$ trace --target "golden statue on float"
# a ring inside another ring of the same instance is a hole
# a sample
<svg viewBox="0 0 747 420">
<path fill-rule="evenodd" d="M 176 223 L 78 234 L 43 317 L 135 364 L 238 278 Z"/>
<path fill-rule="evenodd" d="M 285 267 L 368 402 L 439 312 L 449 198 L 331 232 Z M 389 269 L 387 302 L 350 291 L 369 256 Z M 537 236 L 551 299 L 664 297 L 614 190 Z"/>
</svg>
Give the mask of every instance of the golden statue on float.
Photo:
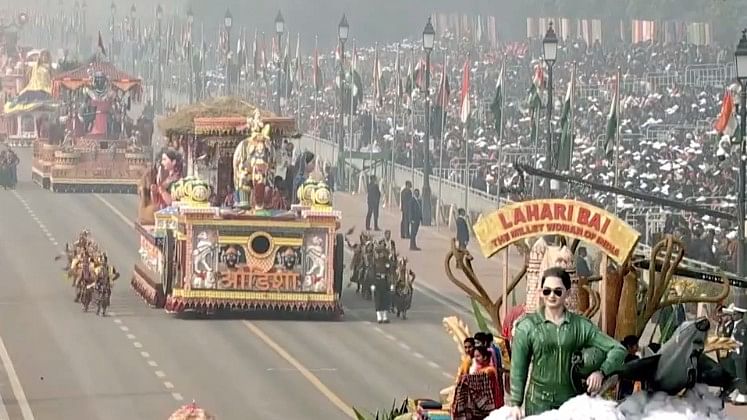
<svg viewBox="0 0 747 420">
<path fill-rule="evenodd" d="M 267 181 L 268 176 L 273 168 L 273 160 L 270 134 L 271 126 L 262 122 L 260 111 L 256 110 L 253 117 L 247 119 L 247 126 L 252 126 L 252 134 L 238 144 L 233 155 L 234 186 L 238 196 L 236 207 L 247 210 L 253 207 L 258 210 L 264 209 Z"/>
</svg>

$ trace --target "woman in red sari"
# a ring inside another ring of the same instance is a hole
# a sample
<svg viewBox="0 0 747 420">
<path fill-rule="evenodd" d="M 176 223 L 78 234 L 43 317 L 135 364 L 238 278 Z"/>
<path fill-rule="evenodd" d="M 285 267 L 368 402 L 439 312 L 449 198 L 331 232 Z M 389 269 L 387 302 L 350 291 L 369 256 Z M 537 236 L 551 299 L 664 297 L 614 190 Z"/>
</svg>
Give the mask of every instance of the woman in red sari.
<svg viewBox="0 0 747 420">
<path fill-rule="evenodd" d="M 487 347 L 479 346 L 475 348 L 473 362 L 469 372 L 471 374 L 488 374 L 490 378 L 491 390 L 494 396 L 495 405 L 496 409 L 502 407 L 504 404 L 503 388 L 500 384 L 498 371 L 492 362 L 493 356 L 490 350 Z"/>
<path fill-rule="evenodd" d="M 157 204 L 158 209 L 166 208 L 172 204 L 171 189 L 172 185 L 177 181 L 182 178 L 182 161 L 181 156 L 175 149 L 165 149 L 161 154 L 160 164 L 158 168 L 158 172 L 156 182 L 151 188 L 151 198 L 153 202 Z"/>
</svg>

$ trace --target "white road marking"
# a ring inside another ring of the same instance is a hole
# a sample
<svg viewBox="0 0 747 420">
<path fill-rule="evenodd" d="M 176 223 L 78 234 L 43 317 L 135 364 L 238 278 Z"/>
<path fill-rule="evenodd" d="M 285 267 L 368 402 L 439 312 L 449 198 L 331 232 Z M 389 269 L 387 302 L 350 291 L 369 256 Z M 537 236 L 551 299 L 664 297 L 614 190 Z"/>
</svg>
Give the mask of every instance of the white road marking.
<svg viewBox="0 0 747 420">
<path fill-rule="evenodd" d="M 266 371 L 269 372 L 299 372 L 299 370 L 295 368 L 267 368 Z M 335 368 L 309 368 L 308 371 L 313 372 L 335 372 L 338 370 Z"/>
<path fill-rule="evenodd" d="M 442 375 L 447 378 L 454 379 L 454 375 L 452 374 L 450 374 L 446 372 L 442 372 Z"/>
<path fill-rule="evenodd" d="M 415 357 L 419 359 L 423 359 L 425 358 L 424 355 L 418 352 L 414 352 L 413 355 Z"/>
<path fill-rule="evenodd" d="M 432 361 L 428 361 L 427 364 L 431 367 L 436 369 L 440 369 L 441 368 L 440 365 Z"/>
<path fill-rule="evenodd" d="M 0 357 L 10 380 L 12 389 L 24 420 L 34 420 L 34 416 L 29 405 L 8 353 L 0 336 Z M 40 229 L 55 247 L 59 247 L 58 243 L 47 227 L 39 218 L 24 199 L 16 192 L 16 191 L 12 191 L 16 198 L 23 204 L 31 218 L 34 220 Z M 108 207 L 121 219 L 129 226 L 134 228 L 134 224 L 130 221 L 120 212 L 104 199 L 96 194 L 96 198 L 103 202 Z M 129 332 L 129 327 L 125 326 L 120 318 L 116 318 L 117 313 L 110 311 L 109 315 L 113 318 L 113 322 L 118 325 L 120 330 L 124 332 Z M 158 365 L 155 361 L 150 359 L 150 353 L 141 350 L 140 355 L 146 360 L 148 365 L 157 369 Z M 9 420 L 9 416 L 1 397 L 0 400 L 0 420 Z M 175 392 L 170 395 L 177 401 L 182 401 L 184 397 L 180 394 Z M 163 383 L 164 387 L 170 390 L 174 389 L 173 383 L 167 381 Z M 165 378 L 166 374 L 161 370 L 156 370 L 155 375 L 160 378 Z M 133 346 L 138 349 L 143 348 L 142 342 L 134 341 Z M 129 333 L 125 336 L 130 340 L 136 340 L 136 335 Z"/>
<path fill-rule="evenodd" d="M 28 402 L 19 378 L 16 372 L 9 354 L 2 338 L 0 336 L 0 359 L 2 363 L 10 382 L 11 387 L 17 403 L 21 411 L 22 416 L 24 420 L 34 420 L 35 418 Z"/>
<path fill-rule="evenodd" d="M 407 351 L 411 350 L 411 347 L 407 344 L 403 342 L 400 342 L 399 345 L 401 348 Z M 415 353 L 418 354 L 420 353 Z"/>
</svg>

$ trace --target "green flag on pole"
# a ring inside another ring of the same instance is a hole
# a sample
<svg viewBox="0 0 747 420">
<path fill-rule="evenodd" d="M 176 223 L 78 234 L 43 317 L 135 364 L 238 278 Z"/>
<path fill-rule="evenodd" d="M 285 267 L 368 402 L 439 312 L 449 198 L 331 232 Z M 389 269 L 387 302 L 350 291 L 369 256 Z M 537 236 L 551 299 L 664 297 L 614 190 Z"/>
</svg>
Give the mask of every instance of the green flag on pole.
<svg viewBox="0 0 747 420">
<path fill-rule="evenodd" d="M 502 138 L 502 113 L 503 103 L 502 88 L 504 71 L 504 67 L 502 67 L 497 84 L 495 96 L 490 106 L 490 109 L 493 114 L 494 118 L 494 124 L 497 134 L 497 138 L 500 139 Z"/>
<path fill-rule="evenodd" d="M 605 140 L 605 154 L 609 160 L 612 158 L 616 142 L 617 129 L 618 125 L 618 114 L 619 90 L 616 89 L 608 116 L 607 121 L 607 126 Z"/>
</svg>

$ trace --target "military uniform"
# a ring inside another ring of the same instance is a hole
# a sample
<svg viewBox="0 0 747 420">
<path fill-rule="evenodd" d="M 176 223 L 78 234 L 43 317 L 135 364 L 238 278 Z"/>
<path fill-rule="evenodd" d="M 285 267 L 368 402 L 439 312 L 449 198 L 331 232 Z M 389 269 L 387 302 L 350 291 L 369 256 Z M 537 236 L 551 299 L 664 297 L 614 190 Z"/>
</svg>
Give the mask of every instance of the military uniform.
<svg viewBox="0 0 747 420">
<path fill-rule="evenodd" d="M 571 376 L 571 363 L 573 353 L 584 348 L 595 348 L 605 353 L 606 357 L 599 370 L 607 376 L 621 367 L 627 352 L 622 345 L 602 332 L 586 318 L 566 310 L 564 321 L 558 326 L 544 318 L 544 311 L 541 307 L 536 313 L 529 314 L 519 321 L 516 327 L 512 342 L 512 353 L 510 373 L 511 391 L 511 403 L 515 406 L 524 406 L 526 416 L 535 415 L 560 407 L 563 403 L 577 395 Z M 531 377 L 529 373 L 530 362 L 532 366 Z"/>
</svg>

